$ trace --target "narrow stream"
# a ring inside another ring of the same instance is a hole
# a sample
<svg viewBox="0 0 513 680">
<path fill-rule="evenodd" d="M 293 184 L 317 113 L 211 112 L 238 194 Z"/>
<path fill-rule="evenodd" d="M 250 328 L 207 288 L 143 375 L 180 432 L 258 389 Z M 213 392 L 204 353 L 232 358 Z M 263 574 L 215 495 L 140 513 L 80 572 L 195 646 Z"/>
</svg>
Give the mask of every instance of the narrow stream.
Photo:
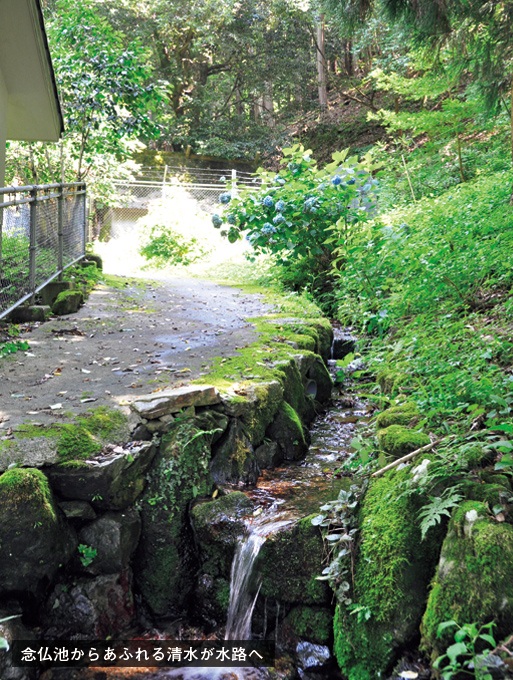
<svg viewBox="0 0 513 680">
<path fill-rule="evenodd" d="M 282 467 L 264 471 L 255 488 L 245 491 L 246 495 L 258 503 L 258 507 L 253 517 L 246 521 L 247 534 L 237 547 L 231 570 L 230 600 L 225 640 L 250 640 L 252 616 L 261 586 L 261 575 L 254 569 L 260 551 L 268 537 L 301 518 L 318 511 L 319 507 L 324 501 L 336 498 L 340 490 L 351 485 L 351 478 L 344 468 L 345 462 L 352 452 L 351 443 L 358 423 L 364 423 L 368 414 L 364 403 L 351 403 L 347 398 L 337 397 L 335 392 L 332 407 L 314 421 L 311 432 L 312 441 L 305 459 L 296 463 L 290 463 Z M 264 669 L 227 668 L 185 668 L 167 672 L 165 677 L 180 680 L 264 680 L 270 676 Z M 318 675 L 319 680 L 324 676 Z"/>
</svg>

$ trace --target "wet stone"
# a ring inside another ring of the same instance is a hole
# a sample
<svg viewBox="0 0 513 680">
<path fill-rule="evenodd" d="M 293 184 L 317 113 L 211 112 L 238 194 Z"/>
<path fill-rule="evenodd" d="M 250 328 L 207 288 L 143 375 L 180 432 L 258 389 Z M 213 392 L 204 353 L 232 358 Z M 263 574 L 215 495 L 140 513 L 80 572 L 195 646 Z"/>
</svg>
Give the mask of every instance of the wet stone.
<svg viewBox="0 0 513 680">
<path fill-rule="evenodd" d="M 189 385 L 184 387 L 158 393 L 139 398 L 131 404 L 131 408 L 143 418 L 150 420 L 156 419 L 167 414 L 174 413 L 190 406 L 202 406 L 216 404 L 221 401 L 219 393 L 215 387 L 206 385 L 197 386 L 193 385 Z"/>
<path fill-rule="evenodd" d="M 87 572 L 96 575 L 118 573 L 127 567 L 137 546 L 141 531 L 141 521 L 137 512 L 131 509 L 125 512 L 108 512 L 103 516 L 85 527 L 79 533 L 79 543 L 88 546 L 97 552 L 89 565 L 83 567 Z"/>
<path fill-rule="evenodd" d="M 58 504 L 60 509 L 61 509 L 68 520 L 81 520 L 88 521 L 96 519 L 97 515 L 95 511 L 90 504 L 85 501 L 64 501 Z"/>
<path fill-rule="evenodd" d="M 329 647 L 323 645 L 319 645 L 308 642 L 299 642 L 296 649 L 296 654 L 299 667 L 304 670 L 322 667 L 330 661 L 331 655 Z"/>
<path fill-rule="evenodd" d="M 150 442 L 132 442 L 122 447 L 118 447 L 110 454 L 80 463 L 78 467 L 63 465 L 53 465 L 48 470 L 48 476 L 53 489 L 66 499 L 88 501 L 94 508 L 106 510 L 121 510 L 132 504 L 142 491 L 145 484 L 145 475 L 156 453 L 156 446 Z"/>
</svg>

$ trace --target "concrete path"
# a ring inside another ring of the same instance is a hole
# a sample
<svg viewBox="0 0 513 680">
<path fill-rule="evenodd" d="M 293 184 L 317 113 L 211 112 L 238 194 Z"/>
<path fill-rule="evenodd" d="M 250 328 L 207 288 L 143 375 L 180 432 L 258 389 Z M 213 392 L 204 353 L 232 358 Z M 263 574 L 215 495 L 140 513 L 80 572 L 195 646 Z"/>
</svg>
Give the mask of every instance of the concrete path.
<svg viewBox="0 0 513 680">
<path fill-rule="evenodd" d="M 166 387 L 178 387 L 207 372 L 210 359 L 220 356 L 232 356 L 239 348 L 252 342 L 256 334 L 248 318 L 261 314 L 271 308 L 254 295 L 206 281 L 190 279 L 169 279 L 165 282 L 128 280 L 119 289 L 100 285 L 90 296 L 83 308 L 76 314 L 58 318 L 40 325 L 25 326 L 22 338 L 29 342 L 30 349 L 0 360 L 0 439 L 6 439 L 22 422 L 36 422 L 44 425 L 72 418 L 93 407 L 125 405 L 138 397 Z"/>
</svg>

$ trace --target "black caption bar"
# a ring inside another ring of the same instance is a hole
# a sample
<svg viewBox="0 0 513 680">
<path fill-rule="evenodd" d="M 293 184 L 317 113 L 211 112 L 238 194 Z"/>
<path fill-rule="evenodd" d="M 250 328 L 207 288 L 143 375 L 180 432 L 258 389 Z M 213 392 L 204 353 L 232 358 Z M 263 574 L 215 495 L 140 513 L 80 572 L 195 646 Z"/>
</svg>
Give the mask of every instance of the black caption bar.
<svg viewBox="0 0 513 680">
<path fill-rule="evenodd" d="M 16 667 L 163 667 L 271 667 L 275 665 L 275 643 L 271 641 L 211 641 L 197 640 L 185 641 L 161 640 L 153 641 L 143 640 L 99 641 L 49 641 L 17 640 L 12 643 L 12 664 Z"/>
</svg>

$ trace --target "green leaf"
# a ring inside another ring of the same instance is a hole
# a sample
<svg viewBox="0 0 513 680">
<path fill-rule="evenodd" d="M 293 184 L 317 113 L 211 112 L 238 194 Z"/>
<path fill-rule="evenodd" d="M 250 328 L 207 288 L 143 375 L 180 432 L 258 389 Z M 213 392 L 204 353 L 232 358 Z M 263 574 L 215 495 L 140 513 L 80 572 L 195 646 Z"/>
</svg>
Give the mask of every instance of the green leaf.
<svg viewBox="0 0 513 680">
<path fill-rule="evenodd" d="M 466 644 L 462 642 L 458 642 L 447 648 L 446 652 L 448 657 L 452 663 L 456 663 L 457 657 L 468 653 L 468 649 Z"/>
<path fill-rule="evenodd" d="M 437 638 L 440 638 L 445 630 L 452 627 L 459 627 L 458 623 L 454 620 L 450 620 L 448 621 L 441 622 L 438 626 L 437 631 Z"/>
</svg>

